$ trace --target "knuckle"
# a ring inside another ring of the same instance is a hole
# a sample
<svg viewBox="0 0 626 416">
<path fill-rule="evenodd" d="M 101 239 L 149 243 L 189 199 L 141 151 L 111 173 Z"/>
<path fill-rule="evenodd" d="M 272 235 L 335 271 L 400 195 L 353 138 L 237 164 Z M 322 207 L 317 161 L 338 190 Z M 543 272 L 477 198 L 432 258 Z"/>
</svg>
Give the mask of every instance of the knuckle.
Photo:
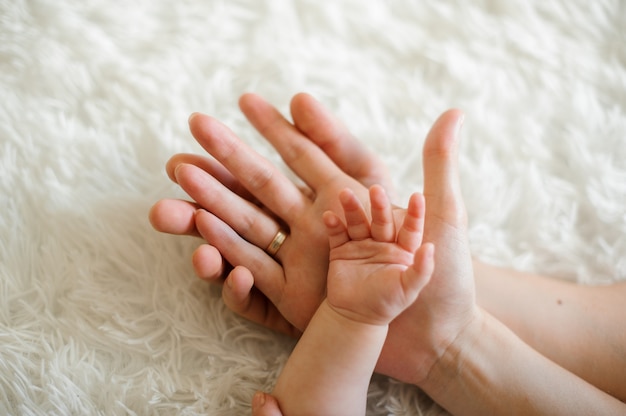
<svg viewBox="0 0 626 416">
<path fill-rule="evenodd" d="M 263 167 L 259 167 L 253 171 L 249 173 L 248 177 L 246 182 L 250 191 L 256 191 L 264 189 L 271 181 L 274 176 L 274 169 L 269 166 L 265 166 Z"/>
</svg>

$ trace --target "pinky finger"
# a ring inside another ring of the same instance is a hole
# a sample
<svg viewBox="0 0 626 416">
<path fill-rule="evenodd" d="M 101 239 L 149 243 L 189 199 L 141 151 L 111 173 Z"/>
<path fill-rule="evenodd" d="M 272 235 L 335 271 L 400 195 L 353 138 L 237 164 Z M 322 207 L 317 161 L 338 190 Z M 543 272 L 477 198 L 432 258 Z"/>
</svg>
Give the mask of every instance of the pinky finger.
<svg viewBox="0 0 626 416">
<path fill-rule="evenodd" d="M 247 305 L 248 296 L 254 285 L 254 279 L 252 273 L 246 268 L 242 266 L 236 266 L 228 276 L 225 282 L 225 285 L 222 291 L 225 303 L 232 309 L 237 309 L 242 310 L 242 306 L 246 307 Z"/>
<path fill-rule="evenodd" d="M 225 277 L 226 273 L 225 272 L 226 266 L 222 257 L 217 248 L 214 247 L 208 244 L 201 244 L 194 252 L 192 256 L 192 262 L 195 273 L 200 279 L 212 282 L 218 282 Z"/>
<path fill-rule="evenodd" d="M 229 275 L 226 280 L 222 290 L 222 297 L 225 304 L 229 309 L 244 318 L 273 330 L 286 334 L 293 337 L 299 337 L 302 333 L 286 320 L 279 312 L 273 304 L 259 291 L 254 286 L 254 278 L 249 269 L 238 265 Z"/>
</svg>

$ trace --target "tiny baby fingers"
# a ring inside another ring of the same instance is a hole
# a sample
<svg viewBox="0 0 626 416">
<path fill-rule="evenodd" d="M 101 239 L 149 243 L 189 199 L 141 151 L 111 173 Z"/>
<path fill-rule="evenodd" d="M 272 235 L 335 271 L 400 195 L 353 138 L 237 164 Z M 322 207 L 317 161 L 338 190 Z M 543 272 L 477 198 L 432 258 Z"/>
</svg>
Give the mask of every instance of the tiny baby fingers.
<svg viewBox="0 0 626 416">
<path fill-rule="evenodd" d="M 424 228 L 425 204 L 423 195 L 414 192 L 409 199 L 409 204 L 404 221 L 398 233 L 397 242 L 402 248 L 412 253 L 420 247 L 422 240 Z"/>
<path fill-rule="evenodd" d="M 351 190 L 346 188 L 340 193 L 339 197 L 344 213 L 348 234 L 352 240 L 362 240 L 370 237 L 370 224 L 362 204 Z"/>
<path fill-rule="evenodd" d="M 383 187 L 379 185 L 373 185 L 370 189 L 369 196 L 370 194 L 372 220 L 371 227 L 371 235 L 374 240 L 385 242 L 393 242 L 395 235 L 395 228 L 394 224 L 391 204 Z"/>
</svg>

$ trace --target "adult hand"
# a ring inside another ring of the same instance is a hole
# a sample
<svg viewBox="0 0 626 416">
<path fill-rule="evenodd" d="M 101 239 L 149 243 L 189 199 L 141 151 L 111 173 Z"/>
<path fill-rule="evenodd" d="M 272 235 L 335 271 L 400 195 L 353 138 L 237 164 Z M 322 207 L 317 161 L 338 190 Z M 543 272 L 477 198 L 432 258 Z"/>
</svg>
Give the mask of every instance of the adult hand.
<svg viewBox="0 0 626 416">
<path fill-rule="evenodd" d="M 150 219 L 157 230 L 179 234 L 200 234 L 209 242 L 197 250 L 194 256 L 194 266 L 199 276 L 212 280 L 224 275 L 223 259 L 229 264 L 246 266 L 232 270 L 224 288 L 224 300 L 231 309 L 249 319 L 274 329 L 295 335 L 304 328 L 324 296 L 328 254 L 328 246 L 321 218 L 323 211 L 338 208 L 337 196 L 342 188 L 351 188 L 363 201 L 367 201 L 367 186 L 377 182 L 389 187 L 388 174 L 378 159 L 358 143 L 339 122 L 332 118 L 322 106 L 306 94 L 297 95 L 292 101 L 293 125 L 283 118 L 276 109 L 257 96 L 248 93 L 240 101 L 240 107 L 248 119 L 271 143 L 306 186 L 300 189 L 268 162 L 238 139 L 230 130 L 214 119 L 198 114 L 191 117 L 190 126 L 193 135 L 216 160 L 190 155 L 178 155 L 168 162 L 168 173 L 197 203 L 168 200 L 159 201 L 152 209 Z M 273 259 L 263 251 L 281 227 L 289 230 L 288 238 Z M 199 206 L 205 208 L 194 215 Z M 253 276 L 245 269 L 252 270 Z"/>
<path fill-rule="evenodd" d="M 310 141 L 325 152 L 324 157 L 331 160 L 343 172 L 368 188 L 375 184 L 381 184 L 389 194 L 393 196 L 393 189 L 387 169 L 384 164 L 357 139 L 351 135 L 344 125 L 316 100 L 308 94 L 300 93 L 293 97 L 290 108 L 293 121 L 293 125 L 300 134 L 291 138 L 295 142 L 283 143 L 286 153 L 295 152 L 302 141 Z M 172 199 L 161 199 L 150 210 L 149 218 L 156 231 L 178 235 L 188 235 L 199 236 L 194 219 L 194 213 L 199 207 L 196 203 L 184 200 Z M 230 172 L 213 159 L 200 155 L 183 153 L 172 156 L 166 165 L 166 171 L 170 179 L 177 184 L 175 170 L 181 163 L 194 165 L 209 173 L 234 192 L 246 198 L 254 199 Z M 258 95 L 245 93 L 240 100 L 240 107 L 245 116 L 256 126 L 263 130 L 273 123 L 277 111 Z M 292 129 L 282 122 L 279 130 L 286 127 Z M 272 119 L 263 119 L 269 115 Z"/>
<path fill-rule="evenodd" d="M 467 217 L 461 192 L 458 168 L 458 135 L 462 120 L 461 112 L 453 110 L 443 114 L 432 127 L 424 146 L 424 193 L 426 204 L 424 241 L 435 244 L 435 272 L 415 303 L 392 323 L 380 358 L 378 370 L 416 385 L 452 414 L 573 414 L 624 414 L 625 404 L 586 382 L 545 357 L 521 340 L 508 328 L 488 313 L 478 307 L 475 298 L 475 284 L 467 232 Z"/>
<path fill-rule="evenodd" d="M 162 202 L 153 209 L 151 217 L 156 229 L 177 233 L 195 233 L 197 229 L 190 224 L 198 205 L 205 207 L 214 214 L 200 211 L 194 221 L 210 245 L 201 247 L 196 254 L 196 270 L 201 277 L 214 278 L 222 273 L 220 253 L 230 264 L 246 266 L 233 269 L 224 290 L 224 300 L 230 308 L 252 321 L 294 335 L 304 328 L 324 294 L 328 250 L 322 231 L 321 212 L 335 208 L 339 190 L 349 186 L 362 201 L 367 201 L 365 187 L 338 168 L 334 162 L 347 164 L 349 149 L 358 149 L 358 143 L 312 99 L 304 94 L 292 100 L 293 126 L 272 107 L 257 96 L 245 95 L 240 102 L 243 112 L 256 128 L 274 145 L 288 165 L 305 181 L 312 193 L 303 193 L 265 160 L 236 138 L 232 132 L 215 120 L 201 115 L 192 118 L 190 125 L 194 136 L 219 163 L 195 156 L 179 156 L 168 163 L 168 171 L 199 204 L 178 205 L 177 225 L 160 220 L 173 201 Z M 456 163 L 458 145 L 457 136 L 461 115 L 459 111 L 450 111 L 441 116 L 429 133 L 424 149 L 425 196 L 427 205 L 425 239 L 437 245 L 435 276 L 423 293 L 423 299 L 392 322 L 389 335 L 376 371 L 410 382 L 420 378 L 429 366 L 424 357 L 435 357 L 433 346 L 443 347 L 474 313 L 471 261 L 467 245 L 465 213 L 458 182 Z M 377 160 L 361 148 L 356 160 L 364 161 L 362 170 L 343 168 L 367 184 L 385 176 Z M 261 250 L 271 241 L 281 222 L 285 222 L 292 232 L 274 261 Z M 438 305 L 438 310 L 459 308 L 461 320 L 453 325 L 440 314 L 432 315 L 424 305 Z M 399 357 L 410 359 L 414 366 L 403 365 Z M 396 218 L 404 215 L 404 210 L 395 210 Z M 448 257 L 462 260 L 446 264 Z M 444 322 L 438 331 L 434 331 L 437 322 Z M 426 333 L 433 339 L 418 339 Z M 422 317 L 418 328 L 413 324 Z"/>
</svg>

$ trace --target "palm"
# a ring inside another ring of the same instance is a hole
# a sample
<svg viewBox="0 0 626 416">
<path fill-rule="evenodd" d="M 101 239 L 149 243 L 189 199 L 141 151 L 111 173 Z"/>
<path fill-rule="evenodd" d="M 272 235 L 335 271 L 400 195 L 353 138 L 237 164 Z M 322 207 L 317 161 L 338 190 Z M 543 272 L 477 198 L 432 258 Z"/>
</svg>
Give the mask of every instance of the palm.
<svg viewBox="0 0 626 416">
<path fill-rule="evenodd" d="M 404 220 L 400 226 L 395 225 L 391 207 L 384 191 L 380 186 L 373 186 L 369 192 L 371 218 L 366 215 L 366 211 L 356 195 L 348 189 L 342 191 L 339 197 L 345 222 L 334 212 L 327 212 L 324 216 L 330 249 L 330 264 L 328 276 L 328 303 L 339 313 L 352 320 L 373 325 L 387 325 L 414 301 L 422 288 L 428 281 L 432 272 L 431 262 L 427 255 L 429 249 L 421 245 L 424 217 L 423 197 L 417 193 L 411 196 Z"/>
<path fill-rule="evenodd" d="M 394 244 L 375 241 L 371 239 L 357 241 L 352 241 L 331 250 L 328 278 L 328 300 L 330 305 L 348 318 L 372 324 L 387 324 L 407 306 L 407 299 L 401 281 L 402 275 L 413 262 L 413 254 Z"/>
</svg>

